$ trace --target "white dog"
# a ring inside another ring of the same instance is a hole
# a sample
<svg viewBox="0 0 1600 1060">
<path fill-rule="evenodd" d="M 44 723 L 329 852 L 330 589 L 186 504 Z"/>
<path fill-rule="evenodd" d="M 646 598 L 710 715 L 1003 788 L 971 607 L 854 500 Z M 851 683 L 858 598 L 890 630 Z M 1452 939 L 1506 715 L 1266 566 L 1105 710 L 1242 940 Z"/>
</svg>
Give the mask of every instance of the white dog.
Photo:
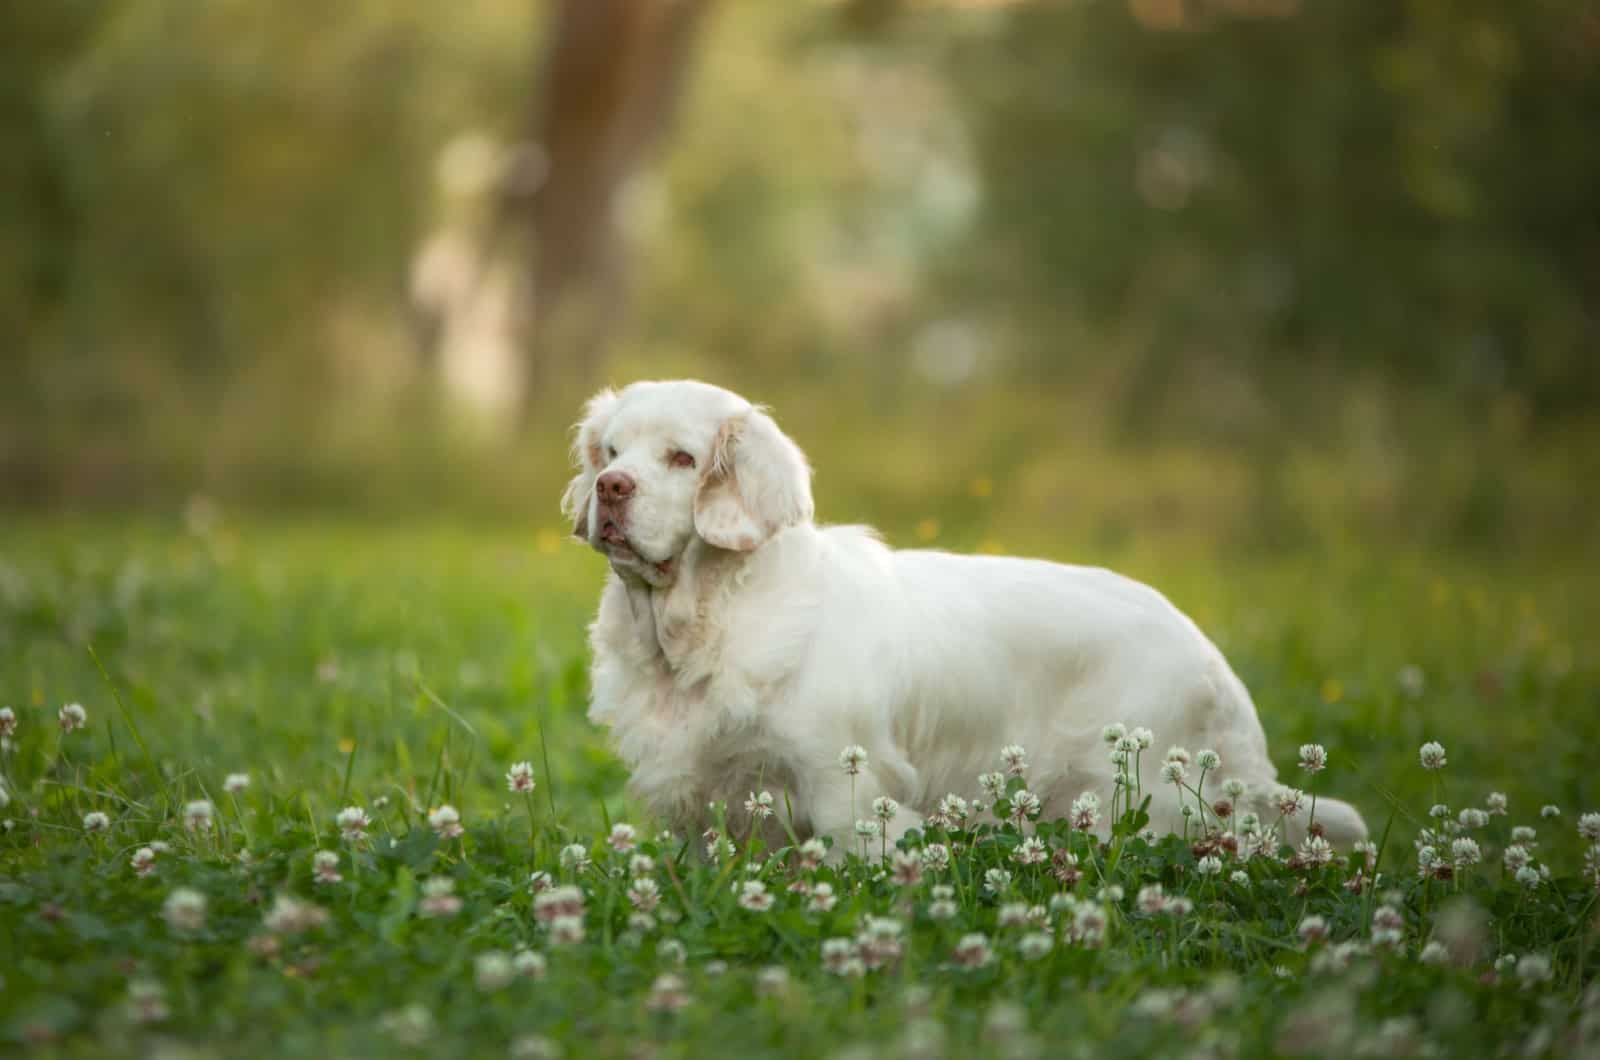
<svg viewBox="0 0 1600 1060">
<path fill-rule="evenodd" d="M 731 392 L 699 382 L 638 382 L 590 400 L 573 447 L 578 471 L 562 501 L 578 536 L 609 557 L 611 568 L 591 634 L 593 653 L 591 720 L 609 726 L 637 796 L 677 828 L 704 828 L 709 801 L 724 800 L 734 815 L 753 791 L 779 792 L 776 810 L 801 835 L 830 835 L 839 853 L 876 796 L 890 795 L 905 808 L 888 826 L 891 843 L 947 793 L 975 796 L 979 774 L 998 769 L 1001 745 L 1021 744 L 1029 754 L 1028 786 L 1056 816 L 1087 789 L 1109 804 L 1114 776 L 1101 730 L 1112 723 L 1148 727 L 1162 743 L 1220 752 L 1222 764 L 1207 791 L 1219 793 L 1223 777 L 1249 785 L 1240 807 L 1274 821 L 1275 773 L 1251 699 L 1216 647 L 1157 591 L 1105 570 L 1024 559 L 891 550 L 866 528 L 816 526 L 806 458 L 763 411 Z M 1160 780 L 1158 751 L 1141 755 L 1141 778 L 1154 828 L 1182 829 L 1178 787 Z M 1367 834 L 1361 816 L 1347 803 L 1321 797 L 1315 819 L 1330 841 L 1344 847 Z M 867 749 L 868 766 L 852 779 L 838 760 L 847 744 Z M 1291 838 L 1303 836 L 1303 812 Z"/>
</svg>

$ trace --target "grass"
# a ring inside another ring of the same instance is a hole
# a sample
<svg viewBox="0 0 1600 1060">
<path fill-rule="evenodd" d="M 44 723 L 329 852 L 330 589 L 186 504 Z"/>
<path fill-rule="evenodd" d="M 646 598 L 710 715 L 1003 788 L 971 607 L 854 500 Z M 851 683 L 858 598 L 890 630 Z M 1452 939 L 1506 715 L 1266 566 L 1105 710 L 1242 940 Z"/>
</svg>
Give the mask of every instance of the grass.
<svg viewBox="0 0 1600 1060">
<path fill-rule="evenodd" d="M 1046 814 L 1026 829 L 1081 859 L 1070 908 L 1050 863 L 1019 865 L 1015 828 L 920 837 L 960 847 L 950 868 L 901 887 L 874 858 L 798 873 L 797 854 L 737 842 L 737 854 L 708 863 L 695 836 L 663 841 L 621 793 L 625 776 L 585 717 L 585 629 L 603 569 L 553 531 L 244 522 L 204 528 L 33 519 L 0 529 L 0 697 L 20 722 L 3 760 L 9 824 L 0 841 L 0 1041 L 45 1055 L 662 1056 L 1065 1054 L 1209 1055 L 1572 1052 L 1600 1043 L 1596 942 L 1594 879 L 1584 877 L 1578 813 L 1600 807 L 1594 769 L 1600 728 L 1596 577 L 1529 559 L 1389 555 L 1373 548 L 1266 557 L 1141 551 L 1135 543 L 1091 555 L 1159 585 L 1219 640 L 1256 696 L 1286 780 L 1299 742 L 1325 743 L 1332 761 L 1314 790 L 1354 800 L 1385 838 L 1378 887 L 1348 891 L 1349 867 L 1296 868 L 1262 856 L 1207 878 L 1183 838 L 1141 839 L 1131 817 L 1104 848 Z M 1480 807 L 1491 790 L 1507 793 L 1511 813 L 1474 832 L 1485 860 L 1447 880 L 1419 880 L 1413 841 L 1433 802 Z M 561 946 L 538 918 L 528 879 L 536 869 L 584 889 L 583 942 Z M 620 820 L 635 824 L 662 900 L 652 929 L 629 924 L 629 861 L 602 838 Z M 1550 880 L 1522 888 L 1500 866 L 1512 825 L 1533 825 Z M 854 953 L 882 967 L 840 977 L 822 967 L 823 940 L 872 934 L 871 916 L 896 919 Z M 1050 950 L 1028 960 L 1021 940 L 1038 927 L 1000 924 L 1007 904 L 1044 907 Z M 204 925 L 175 928 L 162 909 L 180 887 L 205 896 Z M 1183 915 L 1141 913 L 1138 892 L 1155 882 L 1195 905 Z M 795 877 L 832 884 L 838 905 L 819 913 L 784 888 Z M 1399 943 L 1368 952 L 1375 909 L 1399 909 Z M 366 839 L 341 839 L 334 815 L 353 803 L 372 816 Z M 425 815 L 444 803 L 460 809 L 465 836 L 439 839 Z M 777 899 L 765 913 L 741 907 L 733 889 L 756 876 Z M 963 937 L 984 934 L 992 955 L 980 968 L 953 967 Z M 528 948 L 544 968 L 499 986 L 501 960 Z M 307 927 L 273 908 L 282 895 L 316 904 L 326 921 Z M 504 774 L 515 761 L 534 763 L 533 796 L 508 793 Z M 1430 738 L 1449 748 L 1444 771 L 1422 771 L 1416 749 Z M 452 879 L 455 915 L 423 916 L 434 888 Z M 210 829 L 184 828 L 185 806 L 203 798 L 216 807 Z M 313 880 L 313 853 L 338 852 L 338 883 Z M 170 845 L 141 878 L 129 859 L 157 839 Z M 1073 941 L 1072 924 L 1105 917 L 1102 944 Z M 82 702 L 88 726 L 63 734 L 56 710 Z M 936 883 L 953 887 L 951 918 L 930 918 Z M 1324 919 L 1329 939 L 1305 943 L 1297 931 L 1308 915 Z M 576 842 L 593 864 L 563 866 L 559 851 Z M 983 889 L 987 870 L 1013 873 L 999 896 Z M 248 789 L 223 791 L 233 772 L 249 773 Z M 88 833 L 83 818 L 98 811 L 109 827 Z"/>
</svg>

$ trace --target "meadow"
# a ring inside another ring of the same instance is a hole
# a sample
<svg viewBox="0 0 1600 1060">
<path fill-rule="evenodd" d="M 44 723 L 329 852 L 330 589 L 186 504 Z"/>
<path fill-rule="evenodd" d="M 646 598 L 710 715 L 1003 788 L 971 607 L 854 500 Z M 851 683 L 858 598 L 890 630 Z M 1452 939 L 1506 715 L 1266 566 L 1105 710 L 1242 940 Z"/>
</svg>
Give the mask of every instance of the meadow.
<svg viewBox="0 0 1600 1060">
<path fill-rule="evenodd" d="M 623 772 L 585 716 L 585 634 L 604 566 L 556 529 L 227 518 L 200 506 L 186 518 L 23 518 L 0 529 L 0 724 L 5 730 L 0 882 L 0 1042 L 35 1056 L 935 1056 L 1594 1055 L 1600 1044 L 1596 897 L 1600 866 L 1600 682 L 1595 655 L 1600 586 L 1585 565 L 1550 559 L 1321 546 L 1314 554 L 1047 542 L 1017 549 L 1113 566 L 1158 585 L 1217 639 L 1254 694 L 1296 814 L 1324 793 L 1355 801 L 1374 829 L 1372 851 L 1278 848 L 1271 822 L 1233 820 L 1226 808 L 1228 767 L 1191 747 L 1182 773 L 1197 810 L 1189 836 L 1145 836 L 1137 804 L 1026 807 L 1026 766 L 996 733 L 994 778 L 956 794 L 1015 822 L 947 815 L 888 851 L 867 836 L 840 866 L 800 843 L 768 850 L 739 836 L 670 836 L 627 801 Z M 1126 744 L 1129 755 L 1166 756 L 1158 734 Z"/>
</svg>

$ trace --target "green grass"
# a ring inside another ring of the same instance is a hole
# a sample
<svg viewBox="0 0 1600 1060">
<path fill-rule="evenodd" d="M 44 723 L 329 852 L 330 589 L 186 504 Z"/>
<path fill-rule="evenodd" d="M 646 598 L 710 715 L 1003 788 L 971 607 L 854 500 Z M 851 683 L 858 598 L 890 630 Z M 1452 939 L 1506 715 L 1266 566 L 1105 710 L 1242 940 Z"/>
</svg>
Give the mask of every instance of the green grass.
<svg viewBox="0 0 1600 1060">
<path fill-rule="evenodd" d="M 1600 1004 L 1579 1002 L 1597 964 L 1593 881 L 1583 879 L 1578 812 L 1600 808 L 1596 576 L 1522 560 L 1384 554 L 1376 549 L 1262 557 L 1140 550 L 1057 556 L 1111 563 L 1162 588 L 1220 642 L 1254 693 L 1286 780 L 1299 742 L 1325 743 L 1333 761 L 1315 789 L 1353 800 L 1387 839 L 1377 891 L 1347 892 L 1345 866 L 1305 872 L 1255 858 L 1248 887 L 1198 876 L 1189 844 L 1124 836 L 1102 850 L 1048 820 L 1032 829 L 1082 858 L 1081 902 L 1122 886 L 1101 949 L 1061 938 L 1071 912 L 1054 914 L 1055 947 L 1035 962 L 1018 955 L 1024 928 L 996 925 L 1004 901 L 1046 905 L 1062 888 L 1044 866 L 1014 864 L 1014 829 L 968 837 L 951 870 L 900 889 L 869 861 L 819 874 L 840 892 L 835 910 L 813 914 L 785 890 L 795 856 L 748 848 L 712 866 L 681 840 L 646 844 L 671 922 L 640 935 L 628 927 L 625 859 L 605 853 L 604 830 L 621 819 L 656 832 L 621 793 L 625 775 L 585 717 L 585 629 L 603 572 L 597 560 L 550 531 L 247 522 L 193 535 L 175 524 L 27 521 L 0 530 L 0 696 L 21 722 L 4 762 L 10 826 L 0 838 L 0 1042 L 50 1055 L 430 1055 L 638 1055 L 726 1056 L 970 1052 L 1106 1055 L 1378 1050 L 1382 1028 L 1455 1056 L 1540 1044 L 1569 1051 L 1600 1038 Z M 1432 803 L 1479 807 L 1491 789 L 1508 794 L 1512 812 L 1478 833 L 1485 863 L 1452 881 L 1418 881 L 1411 841 Z M 904 922 L 901 956 L 860 978 L 830 976 L 818 960 L 823 939 L 855 934 L 869 914 Z M 586 890 L 585 942 L 554 946 L 533 916 L 528 874 L 537 868 Z M 1406 921 L 1404 944 L 1331 970 L 1333 944 L 1368 938 L 1371 909 L 1392 889 Z M 1535 825 L 1552 879 L 1527 892 L 1506 879 L 1498 861 L 1512 824 Z M 526 947 L 546 957 L 549 974 L 487 991 L 474 982 L 477 957 Z M 285 893 L 318 903 L 328 921 L 263 953 L 267 910 Z M 179 886 L 207 896 L 205 927 L 182 933 L 162 919 L 163 902 Z M 1197 906 L 1179 919 L 1137 912 L 1137 890 L 1157 880 Z M 424 879 L 451 876 L 464 907 L 452 918 L 419 915 Z M 160 983 L 167 1018 L 136 1025 L 126 1004 L 132 980 Z M 758 863 L 778 902 L 765 914 L 740 908 L 731 891 Z M 976 971 L 949 967 L 958 939 L 974 931 L 993 940 L 994 962 Z M 333 817 L 346 804 L 366 806 L 374 820 L 369 840 L 342 842 Z M 1495 958 L 1547 955 L 1551 979 L 1526 989 Z M 679 974 L 690 1003 L 673 1013 L 646 1005 L 660 973 Z M 441 843 L 422 816 L 444 802 L 460 808 L 466 837 Z M 184 804 L 205 797 L 217 805 L 216 828 L 196 834 L 182 827 Z M 506 792 L 505 769 L 531 760 L 540 784 L 532 799 Z M 340 852 L 341 883 L 315 884 L 310 859 L 319 848 Z M 172 845 L 146 879 L 129 867 L 133 851 L 157 838 Z M 1417 746 L 1432 738 L 1449 747 L 1449 767 L 1433 775 L 1417 766 Z M 1438 936 L 1460 937 L 1455 963 L 1423 964 L 1417 953 Z M 954 920 L 927 917 L 934 881 L 956 886 Z M 1295 929 L 1311 913 L 1327 919 L 1331 943 L 1306 948 Z M 983 871 L 1004 864 L 1015 874 L 1004 900 L 982 893 Z M 586 845 L 597 865 L 580 875 L 557 863 L 561 846 Z M 88 709 L 88 728 L 62 735 L 55 712 L 74 700 Z M 756 970 L 786 966 L 787 993 L 758 996 Z M 233 797 L 221 789 L 227 773 L 249 772 L 251 787 Z M 110 829 L 86 835 L 83 816 L 105 812 Z M 1418 667 L 1424 686 L 1407 692 L 1397 674 Z M 1559 822 L 1538 819 L 1545 802 L 1563 807 Z M 430 1033 L 407 1033 L 425 1011 Z"/>
</svg>

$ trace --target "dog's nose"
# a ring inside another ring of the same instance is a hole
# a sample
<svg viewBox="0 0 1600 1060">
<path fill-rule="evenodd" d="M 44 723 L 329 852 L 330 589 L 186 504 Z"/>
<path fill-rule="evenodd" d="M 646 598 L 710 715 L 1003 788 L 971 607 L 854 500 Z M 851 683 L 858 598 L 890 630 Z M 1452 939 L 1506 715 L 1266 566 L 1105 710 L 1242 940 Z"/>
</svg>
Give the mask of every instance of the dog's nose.
<svg viewBox="0 0 1600 1060">
<path fill-rule="evenodd" d="M 636 481 L 629 475 L 620 471 L 608 471 L 599 476 L 596 483 L 599 500 L 612 502 L 624 500 L 632 496 L 636 488 Z"/>
</svg>

